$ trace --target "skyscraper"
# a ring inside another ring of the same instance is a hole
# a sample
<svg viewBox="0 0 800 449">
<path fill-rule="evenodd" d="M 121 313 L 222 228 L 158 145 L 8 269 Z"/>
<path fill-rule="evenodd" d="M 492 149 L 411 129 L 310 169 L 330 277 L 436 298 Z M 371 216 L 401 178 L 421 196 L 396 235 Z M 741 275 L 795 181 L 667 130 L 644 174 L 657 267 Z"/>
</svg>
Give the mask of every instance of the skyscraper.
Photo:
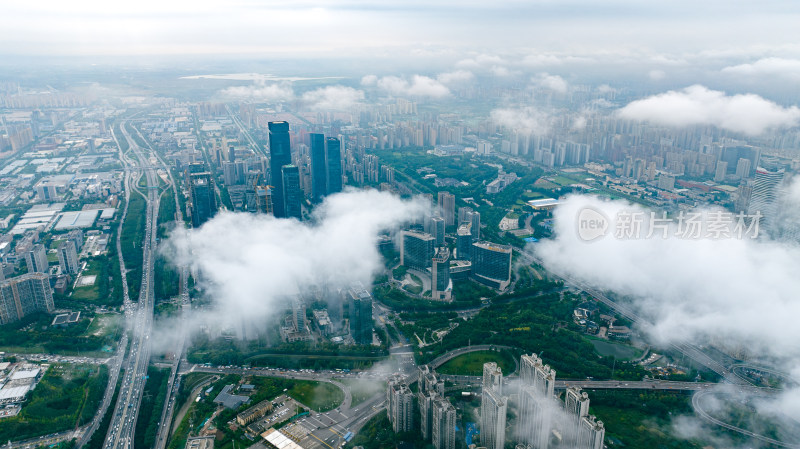
<svg viewBox="0 0 800 449">
<path fill-rule="evenodd" d="M 190 190 L 192 206 L 191 213 L 193 227 L 197 228 L 214 216 L 217 210 L 216 194 L 212 175 L 208 172 L 202 172 L 200 173 L 194 173 L 190 174 Z"/>
<path fill-rule="evenodd" d="M 430 234 L 407 230 L 402 232 L 402 236 L 400 262 L 403 266 L 420 270 L 424 270 L 432 265 L 431 264 L 435 249 L 433 236 Z"/>
<path fill-rule="evenodd" d="M 487 242 L 474 242 L 472 246 L 471 258 L 472 262 L 472 275 L 476 280 L 489 286 L 503 290 L 510 284 L 512 251 L 510 246 L 495 244 Z"/>
<path fill-rule="evenodd" d="M 455 430 L 456 424 L 456 411 L 453 405 L 444 397 L 434 399 L 432 415 L 432 443 L 435 449 L 454 449 L 456 444 Z"/>
<path fill-rule="evenodd" d="M 438 248 L 445 245 L 445 223 L 443 218 L 439 217 L 430 217 L 430 233 L 434 236 L 435 240 L 435 244 Z"/>
<path fill-rule="evenodd" d="M 73 241 L 68 240 L 61 243 L 57 248 L 59 264 L 60 265 L 62 274 L 77 274 L 80 270 L 77 252 Z"/>
<path fill-rule="evenodd" d="M 749 215 L 754 215 L 759 212 L 763 217 L 761 220 L 760 227 L 769 229 L 776 214 L 776 204 L 779 194 L 779 190 L 784 178 L 785 172 L 784 168 L 772 171 L 762 167 L 758 167 L 755 176 L 747 211 Z"/>
<path fill-rule="evenodd" d="M 451 299 L 452 289 L 452 285 L 450 277 L 450 253 L 446 246 L 438 249 L 432 260 L 432 300 L 448 301 Z"/>
<path fill-rule="evenodd" d="M 287 217 L 285 205 L 283 182 L 282 167 L 291 164 L 291 145 L 288 122 L 282 121 L 268 122 L 270 153 L 270 168 L 271 182 L 273 189 L 273 211 L 275 216 L 279 218 L 283 218 Z"/>
<path fill-rule="evenodd" d="M 342 191 L 343 186 L 342 181 L 343 172 L 342 167 L 340 141 L 336 138 L 330 137 L 326 139 L 327 183 L 327 194 L 331 195 Z"/>
<path fill-rule="evenodd" d="M 393 429 L 396 432 L 407 432 L 413 430 L 413 415 L 414 395 L 398 374 L 390 378 L 388 382 L 387 399 L 387 413 Z"/>
<path fill-rule="evenodd" d="M 311 146 L 310 151 L 312 187 L 312 200 L 315 204 L 321 202 L 323 197 L 327 194 L 327 170 L 326 159 L 325 138 L 323 134 L 317 133 L 310 133 L 310 140 Z"/>
<path fill-rule="evenodd" d="M 348 292 L 350 333 L 356 344 L 367 345 L 372 344 L 373 331 L 372 310 L 372 296 L 360 283 L 356 283 Z"/>
<path fill-rule="evenodd" d="M 477 211 L 472 211 L 470 215 L 471 221 L 471 230 L 472 236 L 474 240 L 480 240 L 481 232 L 480 233 L 481 226 L 480 213 Z"/>
<path fill-rule="evenodd" d="M 438 192 L 438 206 L 441 213 L 445 221 L 445 226 L 455 226 L 455 196 L 447 192 Z"/>
<path fill-rule="evenodd" d="M 456 258 L 460 260 L 470 260 L 472 251 L 471 247 L 474 240 L 472 234 L 471 223 L 460 224 L 457 230 L 456 237 Z"/>
<path fill-rule="evenodd" d="M 43 273 L 47 273 L 49 269 L 46 250 L 42 244 L 36 244 L 23 249 L 23 254 L 25 258 L 28 273 L 34 273 L 38 272 Z"/>
<path fill-rule="evenodd" d="M 480 432 L 481 446 L 491 449 L 504 449 L 505 443 L 505 434 L 507 407 L 507 399 L 498 392 L 491 389 L 484 389 L 482 395 L 480 420 L 481 424 Z"/>
<path fill-rule="evenodd" d="M 285 209 L 285 218 L 295 218 L 302 221 L 302 200 L 303 194 L 300 185 L 300 176 L 298 167 L 290 164 L 282 167 L 283 189 L 284 196 L 283 201 Z"/>
<path fill-rule="evenodd" d="M 4 325 L 18 320 L 32 313 L 39 311 L 50 313 L 54 309 L 52 293 L 48 277 L 45 273 L 37 273 L 26 274 L 9 279 L 0 283 L 0 325 Z"/>
</svg>

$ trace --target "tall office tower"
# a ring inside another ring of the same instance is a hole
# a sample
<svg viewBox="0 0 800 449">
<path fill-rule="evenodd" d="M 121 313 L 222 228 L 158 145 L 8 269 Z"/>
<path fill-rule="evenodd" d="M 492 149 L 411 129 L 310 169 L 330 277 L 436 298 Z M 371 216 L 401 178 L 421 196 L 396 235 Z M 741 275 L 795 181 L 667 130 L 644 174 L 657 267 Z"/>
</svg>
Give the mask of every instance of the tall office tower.
<svg viewBox="0 0 800 449">
<path fill-rule="evenodd" d="M 749 146 L 736 146 L 732 147 L 727 147 L 723 148 L 719 159 L 727 163 L 727 173 L 733 173 L 739 169 L 739 163 L 740 159 L 745 159 L 749 161 L 749 166 L 746 172 L 739 174 L 739 177 L 749 178 L 753 167 L 757 166 L 760 158 L 761 151 L 757 148 Z"/>
<path fill-rule="evenodd" d="M 24 255 L 28 272 L 29 273 L 34 273 L 38 272 L 43 273 L 47 273 L 49 269 L 47 258 L 47 252 L 42 244 L 37 244 L 28 247 L 24 252 Z"/>
<path fill-rule="evenodd" d="M 80 270 L 77 252 L 73 241 L 67 240 L 60 244 L 57 249 L 59 264 L 60 265 L 62 274 L 77 274 Z"/>
<path fill-rule="evenodd" d="M 772 171 L 762 167 L 757 167 L 747 211 L 748 215 L 754 215 L 759 212 L 763 217 L 759 226 L 763 229 L 769 229 L 777 212 L 776 208 L 776 204 L 780 191 L 780 187 L 783 181 L 785 173 L 784 169 Z"/>
<path fill-rule="evenodd" d="M 283 166 L 291 164 L 291 145 L 288 122 L 282 121 L 268 122 L 270 153 L 270 180 L 273 191 L 273 210 L 275 217 L 282 218 L 287 218 L 285 203 L 282 170 Z"/>
<path fill-rule="evenodd" d="M 387 398 L 387 413 L 393 429 L 396 433 L 401 432 L 407 432 L 413 430 L 413 415 L 414 395 L 398 374 L 389 379 L 388 383 Z"/>
<path fill-rule="evenodd" d="M 306 308 L 300 300 L 296 299 L 292 301 L 292 319 L 296 332 L 304 332 L 306 328 Z"/>
<path fill-rule="evenodd" d="M 520 384 L 518 422 L 516 438 L 521 442 L 537 449 L 546 449 L 551 431 L 552 424 L 551 417 L 552 411 L 555 407 L 554 390 L 556 372 L 548 366 L 543 364 L 541 359 L 535 354 L 521 356 L 520 361 Z"/>
<path fill-rule="evenodd" d="M 471 228 L 471 223 L 465 223 L 458 227 L 456 235 L 456 259 L 461 260 L 470 260 L 471 258 L 473 238 Z"/>
<path fill-rule="evenodd" d="M 742 179 L 749 178 L 750 176 L 752 164 L 750 160 L 745 158 L 740 158 L 737 163 L 736 167 L 736 171 L 735 173 L 738 178 Z"/>
<path fill-rule="evenodd" d="M 471 218 L 470 214 L 474 211 L 471 207 L 459 207 L 458 210 L 458 224 L 460 225 L 466 223 L 471 222 Z"/>
<path fill-rule="evenodd" d="M 350 332 L 353 339 L 357 344 L 366 345 L 372 344 L 373 338 L 372 303 L 372 295 L 358 282 L 348 291 L 349 301 Z"/>
<path fill-rule="evenodd" d="M 402 240 L 400 258 L 400 264 L 406 267 L 420 270 L 424 270 L 431 266 L 431 262 L 434 255 L 435 245 L 435 239 L 430 234 L 407 230 L 402 232 Z"/>
<path fill-rule="evenodd" d="M 450 253 L 448 248 L 442 247 L 437 250 L 435 255 L 432 260 L 432 300 L 447 301 L 451 300 L 452 294 L 452 285 L 450 277 Z"/>
<path fill-rule="evenodd" d="M 445 221 L 445 226 L 455 226 L 455 196 L 447 192 L 438 192 L 438 206 L 441 214 Z"/>
<path fill-rule="evenodd" d="M 722 160 L 717 161 L 716 166 L 715 174 L 713 180 L 716 182 L 724 182 L 727 172 L 727 162 Z"/>
<path fill-rule="evenodd" d="M 196 228 L 200 226 L 214 216 L 217 210 L 216 194 L 212 175 L 208 172 L 194 173 L 190 175 L 190 190 L 192 206 L 192 225 Z"/>
<path fill-rule="evenodd" d="M 53 299 L 49 281 L 49 276 L 43 273 L 37 272 L 14 277 L 0 283 L 0 325 L 4 325 L 18 320 L 32 313 L 39 311 L 50 313 L 54 311 Z"/>
<path fill-rule="evenodd" d="M 484 391 L 489 390 L 496 391 L 498 394 L 502 394 L 502 386 L 503 378 L 502 371 L 495 362 L 488 362 L 483 365 L 482 387 Z"/>
<path fill-rule="evenodd" d="M 430 233 L 434 236 L 435 240 L 435 245 L 438 247 L 445 246 L 445 223 L 443 218 L 439 217 L 431 217 L 429 222 L 430 224 Z"/>
<path fill-rule="evenodd" d="M 225 161 L 226 162 L 222 162 L 223 180 L 226 186 L 232 186 L 236 184 L 238 180 L 236 170 L 236 166 L 234 163 Z"/>
<path fill-rule="evenodd" d="M 456 411 L 453 405 L 444 397 L 440 397 L 435 400 L 433 405 L 432 422 L 432 443 L 435 449 L 454 449 L 456 444 L 455 430 L 456 424 Z"/>
<path fill-rule="evenodd" d="M 232 163 L 236 162 L 235 151 L 235 150 L 234 146 L 229 146 L 228 151 L 228 161 Z"/>
<path fill-rule="evenodd" d="M 480 233 L 481 225 L 480 214 L 478 211 L 474 211 L 470 214 L 471 220 L 471 231 L 472 237 L 474 241 L 480 240 L 481 232 Z"/>
<path fill-rule="evenodd" d="M 472 246 L 471 261 L 472 259 L 472 275 L 477 281 L 501 290 L 507 288 L 510 283 L 511 275 L 511 270 L 512 248 L 506 245 L 502 245 L 486 242 L 475 242 Z"/>
<path fill-rule="evenodd" d="M 323 197 L 327 194 L 327 171 L 326 158 L 325 139 L 324 134 L 316 133 L 309 134 L 311 146 L 310 151 L 311 167 L 312 189 L 312 200 L 315 204 L 321 202 Z"/>
<path fill-rule="evenodd" d="M 330 137 L 326 139 L 326 152 L 327 174 L 327 194 L 331 195 L 342 191 L 343 187 L 343 175 L 341 154 L 342 156 L 340 140 L 337 138 Z"/>
<path fill-rule="evenodd" d="M 84 235 L 83 231 L 79 229 L 75 229 L 67 233 L 67 239 L 73 241 L 76 250 L 79 254 L 82 248 L 84 239 Z"/>
<path fill-rule="evenodd" d="M 285 209 L 285 218 L 295 218 L 302 221 L 302 200 L 303 194 L 300 185 L 300 176 L 298 167 L 290 164 L 282 167 L 283 189 L 283 202 Z"/>
<path fill-rule="evenodd" d="M 507 398 L 501 396 L 499 391 L 484 387 L 482 395 L 480 421 L 481 425 L 480 432 L 481 446 L 491 449 L 504 449 L 505 443 L 505 435 L 507 404 Z"/>
</svg>

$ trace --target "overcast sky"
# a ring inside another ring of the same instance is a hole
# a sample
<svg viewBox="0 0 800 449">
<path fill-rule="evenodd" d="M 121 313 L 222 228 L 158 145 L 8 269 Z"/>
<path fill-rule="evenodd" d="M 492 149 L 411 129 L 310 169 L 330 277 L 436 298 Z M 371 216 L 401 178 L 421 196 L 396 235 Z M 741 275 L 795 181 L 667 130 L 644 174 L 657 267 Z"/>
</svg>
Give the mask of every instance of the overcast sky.
<svg viewBox="0 0 800 449">
<path fill-rule="evenodd" d="M 661 62 L 681 65 L 686 57 L 740 56 L 754 60 L 767 56 L 797 57 L 800 52 L 800 4 L 790 1 L 761 2 L 728 0 L 651 2 L 642 0 L 547 0 L 451 1 L 391 0 L 377 2 L 357 0 L 333 1 L 155 1 L 116 2 L 92 0 L 65 1 L 46 0 L 5 2 L 0 20 L 0 53 L 31 55 L 134 55 L 252 53 L 266 55 L 314 55 L 338 50 L 349 56 L 387 55 L 399 47 L 415 54 L 460 57 L 470 52 L 492 54 L 515 51 L 564 55 L 667 55 L 672 57 Z"/>
</svg>

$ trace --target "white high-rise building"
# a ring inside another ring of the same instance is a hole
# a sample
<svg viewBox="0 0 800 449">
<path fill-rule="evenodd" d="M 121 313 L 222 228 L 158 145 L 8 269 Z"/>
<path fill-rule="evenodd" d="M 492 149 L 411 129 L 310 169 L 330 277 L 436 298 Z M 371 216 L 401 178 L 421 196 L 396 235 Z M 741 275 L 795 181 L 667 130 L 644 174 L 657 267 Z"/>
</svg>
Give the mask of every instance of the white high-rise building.
<svg viewBox="0 0 800 449">
<path fill-rule="evenodd" d="M 414 395 L 408 387 L 403 381 L 401 376 L 396 375 L 391 378 L 388 383 L 387 398 L 387 413 L 393 429 L 396 433 L 403 432 L 407 432 L 413 430 L 413 415 Z"/>
<path fill-rule="evenodd" d="M 481 410 L 481 421 L 480 436 L 481 446 L 491 449 L 504 449 L 505 443 L 505 434 L 507 407 L 507 398 L 501 396 L 499 392 L 492 389 L 488 389 L 484 388 L 482 395 Z"/>
<path fill-rule="evenodd" d="M 507 404 L 507 398 L 502 396 L 502 372 L 495 362 L 484 363 L 483 370 L 481 412 L 481 444 L 488 449 L 503 449 L 505 444 L 505 435 Z"/>
<path fill-rule="evenodd" d="M 440 397 L 435 400 L 433 405 L 432 420 L 432 444 L 437 449 L 454 449 L 456 445 L 456 437 L 455 433 L 456 421 L 456 411 L 454 407 L 446 398 Z"/>
<path fill-rule="evenodd" d="M 756 172 L 748 207 L 748 215 L 754 215 L 760 213 L 762 217 L 760 227 L 765 228 L 769 228 L 771 219 L 772 221 L 776 214 L 776 205 L 785 173 L 784 169 L 772 171 L 762 167 L 758 167 Z"/>
</svg>

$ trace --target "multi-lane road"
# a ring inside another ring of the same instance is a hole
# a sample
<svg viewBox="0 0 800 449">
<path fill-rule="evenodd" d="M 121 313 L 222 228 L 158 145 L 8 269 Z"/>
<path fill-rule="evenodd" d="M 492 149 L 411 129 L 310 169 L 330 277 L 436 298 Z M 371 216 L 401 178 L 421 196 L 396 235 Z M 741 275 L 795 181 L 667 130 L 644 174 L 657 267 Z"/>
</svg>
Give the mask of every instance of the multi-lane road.
<svg viewBox="0 0 800 449">
<path fill-rule="evenodd" d="M 129 332 L 131 336 L 130 350 L 124 363 L 125 372 L 118 399 L 104 445 L 105 449 L 132 449 L 135 428 L 149 364 L 151 347 L 149 339 L 153 322 L 154 288 L 153 281 L 154 252 L 156 245 L 157 223 L 160 197 L 158 187 L 159 183 L 156 170 L 160 167 L 155 163 L 155 156 L 138 146 L 126 128 L 126 122 L 122 121 L 120 128 L 138 162 L 137 166 L 144 174 L 147 182 L 146 203 L 146 217 L 145 234 L 142 245 L 143 256 L 142 263 L 142 278 L 138 301 L 135 305 L 128 297 L 125 306 Z"/>
</svg>

